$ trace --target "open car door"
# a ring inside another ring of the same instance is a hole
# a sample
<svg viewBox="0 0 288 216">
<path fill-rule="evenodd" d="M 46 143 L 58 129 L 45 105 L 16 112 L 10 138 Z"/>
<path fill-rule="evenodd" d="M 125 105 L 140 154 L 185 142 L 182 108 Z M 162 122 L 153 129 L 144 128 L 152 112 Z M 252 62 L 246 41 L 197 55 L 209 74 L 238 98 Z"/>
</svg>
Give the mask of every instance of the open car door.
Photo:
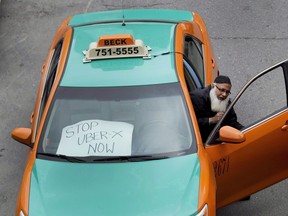
<svg viewBox="0 0 288 216">
<path fill-rule="evenodd" d="M 217 186 L 217 207 L 221 207 L 245 197 L 287 178 L 288 178 L 288 109 L 287 105 L 288 97 L 288 59 L 260 73 L 251 79 L 243 88 L 234 99 L 223 117 L 218 123 L 208 138 L 206 144 L 206 150 L 210 157 L 213 164 Z M 226 126 L 219 129 L 221 123 L 233 107 L 238 117 L 238 121 L 245 127 L 240 131 Z"/>
</svg>

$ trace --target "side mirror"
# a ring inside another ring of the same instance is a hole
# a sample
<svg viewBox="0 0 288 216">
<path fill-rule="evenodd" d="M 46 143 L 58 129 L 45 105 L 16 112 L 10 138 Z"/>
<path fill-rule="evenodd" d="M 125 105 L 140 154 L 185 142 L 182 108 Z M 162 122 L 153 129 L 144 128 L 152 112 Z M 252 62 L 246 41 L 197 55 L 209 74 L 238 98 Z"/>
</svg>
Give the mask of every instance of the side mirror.
<svg viewBox="0 0 288 216">
<path fill-rule="evenodd" d="M 235 143 L 241 143 L 245 141 L 246 139 L 244 134 L 240 131 L 239 130 L 229 126 L 223 126 L 221 129 L 220 127 L 219 136 L 220 141 Z"/>
<path fill-rule="evenodd" d="M 17 141 L 24 144 L 29 146 L 32 147 L 31 138 L 32 134 L 32 130 L 29 128 L 15 128 L 11 133 L 11 137 Z"/>
</svg>

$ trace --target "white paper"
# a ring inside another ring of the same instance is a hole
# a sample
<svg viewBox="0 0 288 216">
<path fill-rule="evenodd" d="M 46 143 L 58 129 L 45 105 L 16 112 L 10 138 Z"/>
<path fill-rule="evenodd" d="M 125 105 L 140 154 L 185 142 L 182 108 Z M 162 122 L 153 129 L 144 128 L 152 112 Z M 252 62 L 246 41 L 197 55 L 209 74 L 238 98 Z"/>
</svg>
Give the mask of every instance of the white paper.
<svg viewBox="0 0 288 216">
<path fill-rule="evenodd" d="M 122 122 L 109 121 L 97 120 L 85 120 L 72 125 L 67 126 L 63 128 L 61 138 L 56 154 L 61 154 L 71 156 L 127 156 L 131 155 L 132 139 L 132 135 L 134 127 L 133 125 L 128 123 Z"/>
</svg>

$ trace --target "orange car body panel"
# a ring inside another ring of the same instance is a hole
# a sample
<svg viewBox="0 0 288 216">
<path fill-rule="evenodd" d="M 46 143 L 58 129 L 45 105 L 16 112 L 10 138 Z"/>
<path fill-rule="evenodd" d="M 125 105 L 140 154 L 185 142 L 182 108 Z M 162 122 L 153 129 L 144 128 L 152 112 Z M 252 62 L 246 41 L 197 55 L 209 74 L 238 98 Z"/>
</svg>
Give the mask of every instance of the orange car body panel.
<svg viewBox="0 0 288 216">
<path fill-rule="evenodd" d="M 287 138 L 287 131 L 282 131 L 281 129 L 287 120 L 288 116 L 288 111 L 286 110 L 275 117 L 265 121 L 259 125 L 245 131 L 244 132 L 246 140 L 240 144 L 235 144 L 223 143 L 220 145 L 213 145 L 206 148 L 207 151 L 214 165 L 218 191 L 217 192 L 217 208 L 222 207 L 263 189 L 272 185 L 284 179 L 288 178 L 288 150 L 287 146 L 288 142 Z M 275 143 L 275 145 L 271 145 L 271 143 Z"/>
</svg>

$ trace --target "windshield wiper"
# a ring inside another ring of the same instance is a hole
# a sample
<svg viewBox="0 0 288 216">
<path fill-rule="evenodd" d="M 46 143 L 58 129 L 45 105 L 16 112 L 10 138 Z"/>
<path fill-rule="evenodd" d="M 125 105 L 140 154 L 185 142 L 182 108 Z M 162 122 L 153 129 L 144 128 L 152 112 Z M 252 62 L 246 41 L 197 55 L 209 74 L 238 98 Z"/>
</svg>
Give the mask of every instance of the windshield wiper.
<svg viewBox="0 0 288 216">
<path fill-rule="evenodd" d="M 78 157 L 69 156 L 60 154 L 43 153 L 37 153 L 37 155 L 40 155 L 50 157 L 58 158 L 63 159 L 70 162 L 86 162 L 86 160 L 78 158 Z"/>
<path fill-rule="evenodd" d="M 136 155 L 134 156 L 108 156 L 98 157 L 91 161 L 96 162 L 137 162 L 151 160 L 156 160 L 169 158 L 168 156 L 148 155 Z M 37 153 L 37 155 L 39 155 L 43 156 L 63 159 L 70 162 L 88 162 L 92 160 L 90 160 L 85 160 L 81 158 L 77 157 L 69 156 L 60 154 L 42 153 Z"/>
<path fill-rule="evenodd" d="M 162 156 L 144 155 L 136 155 L 134 156 L 118 156 L 114 157 L 109 156 L 105 157 L 100 157 L 93 160 L 94 162 L 98 161 L 96 162 L 137 162 L 151 160 L 156 160 L 170 158 L 167 156 Z"/>
</svg>

